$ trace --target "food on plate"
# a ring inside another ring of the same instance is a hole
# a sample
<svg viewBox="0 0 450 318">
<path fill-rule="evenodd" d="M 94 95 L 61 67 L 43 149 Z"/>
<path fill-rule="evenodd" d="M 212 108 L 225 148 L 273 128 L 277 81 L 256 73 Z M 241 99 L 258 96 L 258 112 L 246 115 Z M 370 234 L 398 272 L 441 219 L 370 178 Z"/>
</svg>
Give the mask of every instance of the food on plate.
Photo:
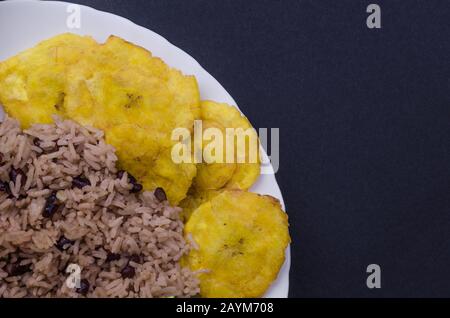
<svg viewBox="0 0 450 318">
<path fill-rule="evenodd" d="M 202 101 L 200 109 L 200 117 L 202 121 L 203 130 L 210 128 L 214 128 L 218 129 L 222 132 L 223 136 L 227 136 L 226 129 L 236 129 L 248 130 L 248 136 L 243 136 L 245 144 L 240 145 L 237 141 L 236 135 L 231 135 L 234 141 L 233 145 L 234 149 L 230 149 L 224 141 L 223 151 L 220 157 L 222 163 L 215 162 L 210 164 L 206 163 L 209 158 L 205 158 L 205 162 L 198 165 L 198 170 L 196 178 L 194 180 L 194 187 L 198 190 L 216 190 L 222 188 L 231 188 L 247 190 L 253 185 L 259 176 L 260 172 L 259 155 L 259 143 L 257 134 L 246 117 L 241 114 L 237 108 L 223 103 L 218 103 L 211 101 Z M 228 152 L 234 152 L 233 162 L 229 164 L 226 158 Z M 210 141 L 203 140 L 203 148 L 207 147 Z M 238 162 L 238 157 L 239 153 L 244 162 Z M 235 130 L 235 134 L 240 132 Z M 204 152 L 204 156 L 208 154 Z"/>
<path fill-rule="evenodd" d="M 263 295 L 277 275 L 284 261 L 285 250 L 290 241 L 287 216 L 276 199 L 246 191 L 258 180 L 260 172 L 259 143 L 257 134 L 248 120 L 236 107 L 212 101 L 201 101 L 196 79 L 170 67 L 146 50 L 115 36 L 100 44 L 90 37 L 63 33 L 40 43 L 36 46 L 0 63 L 0 103 L 9 115 L 0 125 L 0 297 L 188 297 L 200 295 L 204 297 L 258 297 Z M 203 155 L 202 162 L 178 162 L 171 157 L 174 146 L 181 143 L 197 150 L 198 139 L 193 136 L 195 119 L 202 122 L 200 150 Z M 180 128 L 190 133 L 178 140 L 172 140 L 173 131 Z M 68 286 L 74 267 L 80 275 L 77 286 Z M 220 134 L 223 144 L 214 148 L 215 133 Z"/>
<path fill-rule="evenodd" d="M 35 47 L 27 50 L 5 61 L 0 63 L 0 103 L 11 116 L 19 120 L 23 127 L 27 128 L 34 123 L 52 123 L 52 114 L 62 114 L 66 95 L 67 68 L 79 63 L 80 59 L 89 59 L 95 55 L 94 51 L 97 44 L 91 37 L 82 37 L 71 34 L 64 34 L 42 42 Z"/>
<path fill-rule="evenodd" d="M 199 191 L 193 188 L 191 188 L 188 193 L 187 197 L 182 201 L 180 202 L 180 206 L 183 210 L 181 214 L 182 219 L 186 222 L 188 221 L 192 213 L 202 204 L 212 199 L 224 190 L 203 190 Z"/>
<path fill-rule="evenodd" d="M 71 121 L 55 120 L 55 124 L 35 125 L 22 132 L 18 122 L 7 117 L 0 125 L 0 297 L 189 297 L 199 294 L 198 280 L 194 272 L 180 266 L 179 259 L 190 250 L 183 236 L 183 224 L 179 218 L 180 208 L 169 205 L 163 189 L 158 188 L 153 192 L 144 192 L 140 183 L 130 173 L 116 169 L 117 158 L 113 147 L 106 143 L 102 131 L 93 128 L 81 126 Z M 80 274 L 78 285 L 70 286 L 67 282 L 71 268 Z"/>
<path fill-rule="evenodd" d="M 0 102 L 11 116 L 19 120 L 25 129 L 34 123 L 50 123 L 52 114 L 57 114 L 74 120 L 83 125 L 90 125 L 105 131 L 106 140 L 116 147 L 121 166 L 136 176 L 147 190 L 153 190 L 157 187 L 165 187 L 170 202 L 175 205 L 184 198 L 196 173 L 196 167 L 192 162 L 179 165 L 175 168 L 170 156 L 170 149 L 176 143 L 170 139 L 174 128 L 186 128 L 192 131 L 194 119 L 199 117 L 199 92 L 197 82 L 193 76 L 186 76 L 177 70 L 169 68 L 161 59 L 152 57 L 151 53 L 120 38 L 112 36 L 103 44 L 96 43 L 92 38 L 69 34 L 64 34 L 50 39 L 0 64 Z M 145 137 L 146 145 L 152 144 L 134 156 L 127 150 L 142 147 L 142 139 L 134 138 L 135 134 Z"/>
<path fill-rule="evenodd" d="M 204 150 L 214 139 L 208 139 L 205 133 L 208 129 L 213 128 L 217 129 L 225 136 L 227 136 L 226 128 L 241 129 L 249 134 L 246 136 L 242 135 L 245 143 L 241 145 L 237 142 L 239 131 L 235 130 L 234 135 L 229 135 L 234 139 L 234 143 L 227 146 L 226 141 L 223 142 L 223 150 L 219 157 L 222 162 L 207 163 L 205 158 L 204 162 L 197 165 L 197 174 L 194 179 L 192 187 L 189 191 L 187 196 L 180 204 L 183 209 L 182 217 L 187 221 L 192 212 L 204 202 L 211 199 L 224 189 L 238 189 L 247 190 L 255 183 L 260 173 L 259 142 L 257 134 L 246 117 L 241 114 L 237 108 L 224 103 L 218 103 L 211 101 L 202 101 L 200 109 L 200 118 L 202 122 L 203 137 L 202 144 L 200 148 Z M 230 163 L 226 161 L 226 156 L 230 151 L 233 155 L 233 162 Z M 237 161 L 238 153 L 242 156 L 244 162 L 241 163 Z M 250 151 L 254 151 L 255 162 L 251 162 L 251 158 Z M 218 156 L 214 151 L 211 155 Z M 207 157 L 209 152 L 204 152 Z M 254 147 L 250 146 L 253 141 Z"/>
<path fill-rule="evenodd" d="M 154 189 L 158 187 L 164 188 L 171 203 L 176 204 L 185 197 L 188 190 L 196 173 L 196 168 L 194 164 L 186 163 L 182 163 L 178 164 L 174 163 L 171 157 L 171 148 L 160 147 L 158 138 L 147 131 L 147 130 L 131 124 L 123 124 L 110 128 L 106 134 L 106 138 L 107 142 L 115 146 L 119 159 L 119 166 L 136 176 L 137 179 L 141 181 L 145 189 Z"/>
<path fill-rule="evenodd" d="M 279 201 L 272 197 L 260 195 L 240 190 L 225 190 L 211 200 L 204 203 L 194 211 L 185 226 L 184 232 L 187 240 L 191 240 L 195 247 L 183 259 L 183 264 L 187 265 L 190 269 L 199 273 L 200 283 L 200 292 L 202 297 L 261 297 L 276 277 L 285 259 L 285 250 L 290 241 L 287 215 L 282 211 Z"/>
</svg>

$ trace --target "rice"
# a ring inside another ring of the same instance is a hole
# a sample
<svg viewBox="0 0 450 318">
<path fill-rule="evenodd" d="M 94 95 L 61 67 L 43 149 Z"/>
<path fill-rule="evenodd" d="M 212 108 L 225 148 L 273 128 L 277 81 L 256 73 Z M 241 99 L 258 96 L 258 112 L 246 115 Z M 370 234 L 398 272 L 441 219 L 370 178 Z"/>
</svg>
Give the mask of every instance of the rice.
<svg viewBox="0 0 450 318">
<path fill-rule="evenodd" d="M 199 294 L 199 283 L 195 273 L 179 265 L 180 258 L 189 251 L 189 244 L 183 239 L 183 224 L 179 217 L 181 209 L 169 205 L 167 201 L 159 202 L 153 192 L 131 193 L 133 185 L 127 173 L 119 174 L 116 167 L 117 158 L 113 147 L 105 143 L 103 132 L 90 127 L 82 127 L 71 121 L 62 121 L 55 117 L 55 124 L 36 125 L 22 132 L 17 121 L 6 117 L 0 125 L 0 297 L 190 297 Z M 74 263 L 79 270 L 76 287 L 67 283 L 70 274 L 66 272 Z M 73 185 L 85 182 L 80 188 Z"/>
</svg>

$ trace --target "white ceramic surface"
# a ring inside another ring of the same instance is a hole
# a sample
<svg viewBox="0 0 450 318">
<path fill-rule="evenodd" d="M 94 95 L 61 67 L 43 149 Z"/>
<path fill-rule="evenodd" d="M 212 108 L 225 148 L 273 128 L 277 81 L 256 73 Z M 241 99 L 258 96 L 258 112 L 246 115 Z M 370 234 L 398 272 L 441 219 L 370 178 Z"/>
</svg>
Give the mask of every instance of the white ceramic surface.
<svg viewBox="0 0 450 318">
<path fill-rule="evenodd" d="M 69 3 L 61 2 L 27 1 L 19 0 L 0 2 L 0 60 L 3 60 L 35 45 L 40 41 L 61 33 L 68 32 L 93 36 L 97 41 L 104 42 L 110 34 L 114 34 L 149 50 L 156 56 L 160 57 L 171 66 L 180 69 L 186 74 L 195 75 L 199 84 L 202 99 L 210 99 L 235 105 L 236 103 L 223 87 L 219 84 L 215 78 L 202 68 L 196 60 L 180 49 L 176 47 L 159 35 L 149 30 L 137 25 L 126 19 L 109 13 L 103 12 L 84 6 L 79 6 L 81 10 L 81 28 L 68 28 L 66 21 L 71 12 Z M 286 260 L 276 280 L 267 292 L 265 297 L 287 297 L 289 285 L 290 251 L 289 246 L 286 251 Z M 258 193 L 271 195 L 279 199 L 284 205 L 281 193 L 273 174 L 267 174 L 261 176 L 251 190 Z M 0 106 L 0 119 L 2 116 L 2 111 Z"/>
</svg>

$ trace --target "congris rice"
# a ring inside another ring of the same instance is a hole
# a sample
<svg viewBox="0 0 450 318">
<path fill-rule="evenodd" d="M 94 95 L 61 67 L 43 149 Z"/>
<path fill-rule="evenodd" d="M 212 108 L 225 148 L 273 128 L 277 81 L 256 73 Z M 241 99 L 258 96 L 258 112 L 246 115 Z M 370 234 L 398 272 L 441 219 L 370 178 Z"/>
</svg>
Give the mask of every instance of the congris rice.
<svg viewBox="0 0 450 318">
<path fill-rule="evenodd" d="M 132 176 L 116 168 L 117 159 L 113 147 L 105 143 L 103 133 L 98 130 L 55 118 L 55 124 L 34 126 L 22 132 L 17 121 L 7 117 L 0 125 L 0 297 L 187 297 L 199 294 L 199 283 L 195 273 L 179 266 L 179 259 L 190 249 L 183 237 L 183 224 L 179 218 L 180 208 L 170 206 L 164 198 L 162 189 L 158 189 L 157 196 L 152 192 L 141 192 L 141 187 Z M 68 285 L 68 280 L 77 283 Z"/>
</svg>

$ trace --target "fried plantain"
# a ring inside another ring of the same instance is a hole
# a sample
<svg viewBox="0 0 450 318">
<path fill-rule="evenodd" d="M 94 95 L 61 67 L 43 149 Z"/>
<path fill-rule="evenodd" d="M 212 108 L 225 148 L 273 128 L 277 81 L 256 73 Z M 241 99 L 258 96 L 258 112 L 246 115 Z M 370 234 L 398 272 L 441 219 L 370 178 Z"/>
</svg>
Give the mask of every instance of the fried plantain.
<svg viewBox="0 0 450 318">
<path fill-rule="evenodd" d="M 211 101 L 202 101 L 200 105 L 200 116 L 202 123 L 204 132 L 209 128 L 214 128 L 219 129 L 222 133 L 223 139 L 226 139 L 227 135 L 226 128 L 241 129 L 249 135 L 243 136 L 245 143 L 239 144 L 237 135 L 230 135 L 234 142 L 231 146 L 224 140 L 222 153 L 219 157 L 222 162 L 206 163 L 204 162 L 198 165 L 198 171 L 197 176 L 194 181 L 194 187 L 199 191 L 222 189 L 220 188 L 241 189 L 246 190 L 252 186 L 259 176 L 260 171 L 259 156 L 259 144 L 256 132 L 246 117 L 241 114 L 237 108 L 223 103 L 218 103 Z M 233 158 L 233 162 L 227 161 L 227 156 L 230 151 L 234 152 Z M 256 159 L 252 164 L 251 159 L 251 149 L 255 152 Z M 210 141 L 203 140 L 203 148 L 207 147 Z M 243 158 L 243 162 L 238 162 L 239 153 Z M 256 147 L 250 148 L 253 141 Z M 229 149 L 232 145 L 233 149 Z"/>
<path fill-rule="evenodd" d="M 122 124 L 109 129 L 106 137 L 106 141 L 115 147 L 119 160 L 119 166 L 123 169 L 129 172 L 140 181 L 146 189 L 154 189 L 158 187 L 162 187 L 171 201 L 178 202 L 184 198 L 186 191 L 190 186 L 195 175 L 196 171 L 195 165 L 191 164 L 175 164 L 171 159 L 171 149 L 162 147 L 158 139 L 159 136 L 150 134 L 144 129 L 135 124 Z M 177 183 L 172 181 L 177 179 Z"/>
<path fill-rule="evenodd" d="M 210 200 L 200 205 L 192 214 L 185 226 L 185 235 L 187 239 L 192 238 L 199 248 L 194 249 L 182 260 L 182 264 L 187 266 L 195 271 L 199 271 L 201 296 L 206 297 L 232 298 L 237 297 L 259 297 L 263 295 L 271 284 L 276 278 L 285 258 L 285 250 L 290 241 L 287 215 L 282 211 L 279 201 L 272 197 L 260 195 L 240 190 L 226 190 Z"/>
<path fill-rule="evenodd" d="M 175 144 L 171 139 L 171 132 L 176 128 L 192 129 L 194 119 L 199 116 L 199 92 L 195 77 L 185 76 L 178 71 L 170 68 L 158 58 L 152 57 L 152 53 L 112 35 L 104 44 L 99 46 L 100 65 L 93 69 L 87 69 L 82 65 L 77 69 L 73 89 L 67 99 L 69 116 L 84 124 L 90 124 L 105 130 L 106 138 L 117 150 L 121 165 L 137 177 L 143 184 L 145 189 L 152 190 L 158 187 L 164 188 L 171 204 L 178 204 L 185 196 L 196 173 L 195 165 L 187 163 L 175 164 L 170 155 L 170 148 Z"/>
<path fill-rule="evenodd" d="M 185 128 L 192 131 L 194 119 L 200 116 L 199 90 L 196 80 L 193 76 L 186 76 L 177 70 L 171 68 L 158 58 L 153 57 L 150 52 L 112 35 L 104 44 L 100 45 L 91 38 L 68 34 L 64 34 L 45 41 L 30 49 L 0 64 L 0 101 L 10 115 L 17 118 L 25 128 L 34 123 L 44 123 L 51 122 L 53 113 L 73 119 L 83 125 L 91 125 L 104 130 L 106 138 L 115 147 L 124 167 L 136 176 L 148 191 L 162 186 L 166 191 L 170 202 L 176 204 L 185 197 L 196 173 L 195 164 L 175 164 L 170 155 L 170 148 L 176 143 L 170 139 L 174 128 Z"/>
<path fill-rule="evenodd" d="M 63 115 L 66 94 L 65 90 L 66 72 L 69 67 L 78 63 L 81 57 L 87 60 L 91 58 L 97 44 L 91 37 L 83 37 L 72 34 L 62 34 L 40 43 L 36 46 L 0 63 L 0 101 L 9 115 L 19 120 L 25 129 L 34 123 L 51 123 L 53 114 Z"/>
<path fill-rule="evenodd" d="M 222 162 L 207 163 L 204 161 L 212 159 L 208 157 L 209 152 L 203 151 L 203 162 L 197 165 L 197 173 L 193 185 L 185 199 L 180 204 L 183 209 L 182 217 L 187 221 L 193 211 L 206 201 L 210 200 L 224 189 L 241 189 L 245 190 L 251 187 L 260 175 L 259 153 L 254 164 L 250 162 L 250 142 L 254 141 L 259 147 L 259 142 L 257 136 L 250 123 L 235 107 L 222 103 L 218 103 L 211 101 L 201 101 L 200 112 L 201 116 L 203 133 L 204 133 L 210 128 L 214 128 L 221 132 L 223 140 L 227 138 L 226 128 L 230 128 L 247 130 L 250 137 L 245 137 L 245 143 L 239 145 L 236 134 L 230 136 L 234 139 L 234 143 L 230 145 L 223 141 L 222 153 L 218 155 L 214 152 L 213 155 L 219 158 Z M 202 150 L 206 149 L 212 140 L 207 140 L 206 136 L 202 134 Z M 237 162 L 238 154 L 238 148 L 244 156 L 244 163 Z M 227 154 L 231 151 L 233 154 L 233 162 L 227 163 Z"/>
<path fill-rule="evenodd" d="M 180 206 L 183 209 L 181 215 L 182 220 L 186 223 L 189 219 L 192 213 L 202 204 L 213 199 L 216 196 L 220 194 L 224 190 L 203 190 L 199 191 L 192 187 L 188 192 L 187 196 L 180 202 Z"/>
</svg>

